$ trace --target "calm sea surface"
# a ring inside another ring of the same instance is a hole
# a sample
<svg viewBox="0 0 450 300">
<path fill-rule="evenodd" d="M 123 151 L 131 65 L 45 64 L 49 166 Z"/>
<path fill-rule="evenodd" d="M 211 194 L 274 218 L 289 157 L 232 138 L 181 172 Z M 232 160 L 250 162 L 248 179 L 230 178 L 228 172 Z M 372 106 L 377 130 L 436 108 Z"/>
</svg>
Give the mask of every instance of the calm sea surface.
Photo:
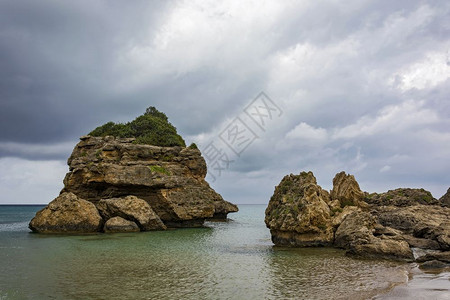
<svg viewBox="0 0 450 300">
<path fill-rule="evenodd" d="M 405 282 L 407 265 L 384 261 L 358 260 L 346 257 L 341 250 L 323 248 L 313 249 L 294 249 L 274 247 L 270 240 L 270 234 L 264 223 L 264 205 L 241 205 L 239 213 L 229 215 L 232 220 L 225 223 L 206 223 L 207 228 L 187 229 L 127 234 L 104 234 L 77 236 L 31 234 L 27 227 L 30 220 L 41 206 L 0 206 L 0 299 L 334 299 L 360 299 L 369 298 L 396 283 Z"/>
</svg>

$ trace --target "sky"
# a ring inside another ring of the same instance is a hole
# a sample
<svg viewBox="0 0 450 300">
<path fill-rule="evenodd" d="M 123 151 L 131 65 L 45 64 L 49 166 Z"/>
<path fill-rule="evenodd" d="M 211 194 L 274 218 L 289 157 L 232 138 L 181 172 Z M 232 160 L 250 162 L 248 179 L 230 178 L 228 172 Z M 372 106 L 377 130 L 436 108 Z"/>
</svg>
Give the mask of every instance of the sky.
<svg viewBox="0 0 450 300">
<path fill-rule="evenodd" d="M 0 204 L 46 204 L 55 198 L 63 186 L 62 181 L 68 169 L 66 162 L 79 137 L 107 121 L 128 122 L 144 112 L 147 107 L 154 106 L 167 114 L 171 122 L 188 143 L 195 142 L 204 153 L 211 154 L 211 145 L 220 151 L 223 170 L 217 170 L 214 160 L 208 160 L 208 181 L 226 200 L 236 203 L 267 204 L 275 187 L 286 174 L 312 170 L 324 189 L 331 189 L 333 176 L 340 171 L 354 174 L 364 192 L 382 192 L 399 187 L 426 188 L 438 199 L 450 188 L 450 1 L 381 0 L 311 1 L 33 1 L 0 0 Z M 231 130 L 240 126 L 251 136 L 231 141 Z M 250 112 L 259 107 L 260 116 Z M 257 126 L 262 119 L 265 126 Z"/>
</svg>

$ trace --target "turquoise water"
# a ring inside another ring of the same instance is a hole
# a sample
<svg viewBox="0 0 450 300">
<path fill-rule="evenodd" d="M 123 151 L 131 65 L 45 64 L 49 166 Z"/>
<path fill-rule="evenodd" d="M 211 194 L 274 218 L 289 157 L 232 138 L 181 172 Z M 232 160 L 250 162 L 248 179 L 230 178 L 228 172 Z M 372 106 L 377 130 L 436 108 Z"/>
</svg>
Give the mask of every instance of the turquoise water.
<svg viewBox="0 0 450 300">
<path fill-rule="evenodd" d="M 406 265 L 385 261 L 357 260 L 346 257 L 341 250 L 324 248 L 308 249 L 277 248 L 272 245 L 269 232 L 264 225 L 264 205 L 241 205 L 239 213 L 228 215 L 232 220 L 224 223 L 208 222 L 205 228 L 187 229 L 127 234 L 103 234 L 79 236 L 55 235 L 42 235 L 30 233 L 27 227 L 29 221 L 41 206 L 0 206 L 0 299 L 332 299 L 363 299 L 374 295 L 396 283 L 406 281 Z"/>
</svg>

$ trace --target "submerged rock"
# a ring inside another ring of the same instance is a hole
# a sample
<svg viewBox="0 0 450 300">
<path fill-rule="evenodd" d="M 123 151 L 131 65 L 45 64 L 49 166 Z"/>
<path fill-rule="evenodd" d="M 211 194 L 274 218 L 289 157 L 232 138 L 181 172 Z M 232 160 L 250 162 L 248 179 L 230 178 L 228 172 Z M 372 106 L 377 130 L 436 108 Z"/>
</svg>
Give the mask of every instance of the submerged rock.
<svg viewBox="0 0 450 300">
<path fill-rule="evenodd" d="M 75 147 L 68 161 L 69 171 L 65 177 L 62 195 L 70 194 L 80 198 L 87 203 L 75 213 L 82 214 L 85 207 L 99 216 L 99 226 L 89 227 L 80 227 L 73 232 L 82 232 L 101 231 L 103 223 L 112 217 L 119 216 L 127 220 L 135 222 L 141 230 L 149 230 L 164 229 L 168 227 L 184 227 L 201 226 L 206 219 L 226 219 L 228 213 L 238 211 L 237 206 L 225 200 L 209 186 L 205 179 L 207 169 L 205 161 L 198 149 L 187 147 L 162 147 L 143 144 L 135 144 L 133 138 L 116 138 L 111 136 L 101 137 L 83 136 Z M 64 225 L 73 210 L 61 212 L 61 208 L 53 206 L 52 214 L 47 213 L 49 206 L 45 216 L 41 213 L 38 219 L 45 223 L 44 219 L 50 216 L 52 221 L 59 224 L 51 232 L 68 232 L 71 225 Z M 41 226 L 35 226 L 37 220 L 29 224 L 32 230 L 38 232 L 49 231 Z M 95 206 L 100 210 L 100 216 Z"/>
<path fill-rule="evenodd" d="M 49 203 L 47 207 L 37 212 L 35 217 L 30 222 L 29 227 L 33 232 L 50 233 L 89 233 L 101 231 L 103 221 L 94 204 L 78 197 L 72 193 L 62 193 L 62 194 Z"/>
<path fill-rule="evenodd" d="M 427 270 L 432 269 L 441 269 L 445 268 L 449 266 L 450 265 L 446 263 L 438 260 L 431 260 L 423 263 L 418 267 L 421 269 Z"/>
<path fill-rule="evenodd" d="M 418 262 L 423 262 L 435 260 L 444 262 L 445 263 L 449 263 L 450 265 L 450 251 L 446 251 L 444 252 L 440 252 L 430 253 L 423 256 L 421 256 L 418 258 L 417 259 Z"/>
<path fill-rule="evenodd" d="M 311 246 L 332 246 L 346 249 L 348 254 L 371 258 L 375 257 L 410 261 L 414 259 L 411 247 L 417 247 L 425 249 L 436 249 L 444 251 L 450 249 L 450 209 L 439 205 L 438 201 L 432 197 L 430 192 L 420 189 L 399 189 L 380 194 L 370 194 L 362 192 L 354 176 L 342 172 L 337 174 L 333 180 L 333 188 L 330 194 L 318 185 L 312 172 L 303 172 L 298 175 L 285 176 L 275 190 L 266 210 L 265 222 L 271 233 L 274 244 L 300 247 Z"/>
</svg>

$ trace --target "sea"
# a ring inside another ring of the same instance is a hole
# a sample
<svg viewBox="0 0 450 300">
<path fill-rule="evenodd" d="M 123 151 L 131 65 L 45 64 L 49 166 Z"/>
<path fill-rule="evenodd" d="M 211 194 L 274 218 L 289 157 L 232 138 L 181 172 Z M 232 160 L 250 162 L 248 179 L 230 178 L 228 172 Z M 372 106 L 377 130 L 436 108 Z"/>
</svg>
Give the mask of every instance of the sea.
<svg viewBox="0 0 450 300">
<path fill-rule="evenodd" d="M 450 299 L 450 273 L 425 274 L 410 264 L 379 260 L 364 260 L 347 257 L 343 250 L 328 248 L 309 248 L 303 249 L 276 247 L 272 244 L 269 231 L 264 224 L 265 205 L 240 205 L 238 213 L 230 214 L 228 222 L 207 222 L 204 228 L 198 228 L 136 233 L 77 235 L 47 235 L 31 233 L 28 227 L 29 221 L 42 206 L 0 206 L 0 299 L 217 299 L 419 299 Z M 433 280 L 439 284 L 430 285 Z M 413 275 L 412 269 L 419 273 Z"/>
</svg>

